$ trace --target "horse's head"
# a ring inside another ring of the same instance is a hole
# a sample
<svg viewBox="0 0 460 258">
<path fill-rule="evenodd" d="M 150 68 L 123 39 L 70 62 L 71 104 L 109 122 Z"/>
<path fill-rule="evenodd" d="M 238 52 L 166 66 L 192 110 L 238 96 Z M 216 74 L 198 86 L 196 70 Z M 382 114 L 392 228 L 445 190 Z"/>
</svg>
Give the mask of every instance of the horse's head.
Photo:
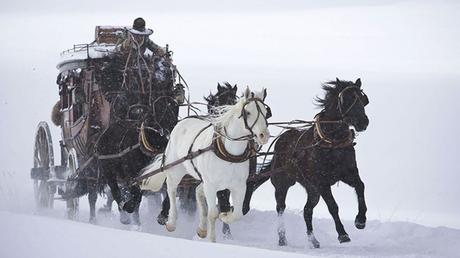
<svg viewBox="0 0 460 258">
<path fill-rule="evenodd" d="M 224 130 L 228 137 L 238 140 L 251 138 L 256 140 L 260 144 L 262 145 L 268 142 L 270 136 L 269 132 L 267 119 L 271 116 L 271 112 L 268 106 L 264 102 L 265 98 L 267 94 L 265 89 L 258 93 L 251 92 L 248 87 L 242 96 L 235 105 L 231 105 L 215 107 L 214 111 L 213 122 L 215 126 Z"/>
<path fill-rule="evenodd" d="M 245 91 L 242 99 L 243 105 L 240 116 L 242 119 L 245 127 L 255 138 L 258 143 L 262 145 L 267 143 L 269 139 L 270 135 L 268 128 L 268 123 L 267 119 L 271 117 L 271 110 L 264 102 L 267 95 L 267 91 L 264 87 L 261 92 L 254 93 L 249 90 L 248 86 Z"/>
<path fill-rule="evenodd" d="M 217 90 L 218 89 L 217 93 L 213 95 L 211 92 L 209 96 L 204 98 L 207 101 L 208 113 L 214 113 L 214 107 L 225 105 L 234 105 L 237 101 L 237 97 L 236 93 L 237 91 L 237 87 L 236 85 L 232 86 L 227 82 L 222 87 L 219 83 L 217 86 Z"/>
<path fill-rule="evenodd" d="M 317 101 L 322 108 L 329 114 L 342 119 L 347 124 L 354 127 L 358 132 L 366 130 L 369 123 L 369 120 L 365 112 L 365 107 L 369 102 L 368 98 L 361 88 L 361 80 L 357 78 L 356 82 L 346 81 L 340 81 L 337 77 L 336 81 L 331 81 L 327 83 L 323 84 L 323 89 L 327 92 L 323 99 L 318 98 Z"/>
</svg>

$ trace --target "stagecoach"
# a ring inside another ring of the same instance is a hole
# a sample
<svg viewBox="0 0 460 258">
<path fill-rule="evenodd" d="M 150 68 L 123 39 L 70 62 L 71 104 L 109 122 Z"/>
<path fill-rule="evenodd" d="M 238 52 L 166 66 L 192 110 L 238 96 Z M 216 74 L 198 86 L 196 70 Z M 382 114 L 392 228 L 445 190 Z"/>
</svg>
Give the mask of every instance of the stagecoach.
<svg viewBox="0 0 460 258">
<path fill-rule="evenodd" d="M 211 166 L 202 166 L 212 159 L 217 165 L 209 173 L 227 172 L 219 177 L 208 177 L 220 183 L 219 212 L 214 205 L 208 205 L 209 214 L 218 214 L 223 222 L 231 222 L 249 210 L 249 202 L 253 191 L 270 177 L 275 188 L 278 214 L 281 219 L 285 206 L 285 199 L 288 188 L 298 182 L 307 189 L 308 197 L 304 215 L 309 240 L 315 248 L 320 246 L 313 234 L 312 221 L 313 209 L 322 196 L 335 220 L 339 242 L 351 241 L 340 222 L 337 206 L 330 191 L 330 186 L 340 180 L 355 188 L 358 196 L 359 211 L 354 224 L 359 230 L 366 226 L 366 208 L 364 198 L 364 185 L 359 176 L 355 158 L 354 142 L 356 137 L 351 125 L 358 131 L 365 131 L 369 122 L 364 110 L 369 101 L 362 90 L 360 78 L 356 82 L 335 80 L 322 85 L 326 96 L 318 101 L 323 110 L 315 116 L 315 121 L 267 122 L 271 114 L 269 107 L 264 103 L 266 92 L 255 94 L 247 89 L 237 104 L 216 102 L 222 104 L 230 104 L 226 112 L 231 112 L 223 124 L 196 115 L 187 120 L 206 127 L 198 129 L 188 135 L 191 145 L 183 144 L 184 134 L 174 132 L 185 132 L 186 122 L 178 124 L 175 131 L 170 134 L 178 122 L 179 106 L 185 101 L 183 79 L 172 62 L 168 46 L 162 55 L 141 52 L 138 44 L 135 52 L 124 53 L 119 48 L 119 35 L 126 35 L 127 27 L 106 27 L 98 26 L 94 43 L 77 45 L 62 53 L 57 80 L 60 98 L 53 109 L 52 121 L 62 129 L 59 142 L 61 161 L 59 165 L 55 164 L 50 128 L 46 122 L 40 122 L 37 128 L 34 145 L 34 164 L 30 176 L 34 180 L 35 196 L 38 207 L 52 207 L 56 192 L 67 204 L 69 217 L 73 217 L 78 209 L 78 197 L 89 193 L 91 220 L 94 216 L 94 207 L 98 189 L 108 183 L 120 208 L 130 213 L 139 208 L 141 196 L 140 184 L 149 186 L 149 180 L 157 174 L 163 176 L 169 169 L 188 161 L 201 181 L 186 179 L 179 196 L 194 199 L 194 186 L 203 180 L 200 173 Z M 157 221 L 171 231 L 175 229 L 175 192 L 184 168 L 176 170 L 177 175 L 168 177 L 169 198 L 172 202 L 172 220 L 168 220 L 169 205 L 164 207 Z M 287 130 L 278 136 L 265 153 L 258 151 L 255 139 L 261 144 L 267 143 L 270 136 L 267 129 L 268 125 L 277 125 Z M 229 154 L 223 141 L 231 143 L 244 141 L 248 144 L 241 155 Z M 246 168 L 231 170 L 229 166 L 248 161 L 250 174 L 247 180 L 235 180 L 232 173 L 240 173 L 239 179 L 243 178 Z M 203 186 L 196 188 L 201 215 L 206 214 L 203 201 L 207 198 Z M 189 152 L 176 160 L 167 160 L 174 149 L 187 147 Z M 107 170 L 124 169 L 137 164 L 128 175 L 122 173 L 111 177 L 107 176 Z M 231 209 L 229 201 L 229 190 L 237 194 L 238 207 Z M 206 237 L 206 224 L 202 215 L 198 232 L 199 237 Z M 280 245 L 286 245 L 285 232 L 281 222 L 278 232 Z M 199 139 L 208 146 L 195 147 L 195 141 L 202 132 L 208 129 L 212 131 Z M 225 126 L 232 122 L 238 133 L 236 137 L 230 137 Z M 192 161 L 207 155 L 212 158 L 201 162 L 201 172 Z M 133 153 L 140 154 L 147 163 L 139 164 L 137 157 L 130 158 Z M 272 163 L 265 164 L 266 155 L 274 155 Z M 152 184 L 152 190 L 163 184 L 164 179 Z M 257 159 L 261 155 L 265 161 L 257 165 Z M 236 100 L 236 86 L 230 90 Z M 106 161 L 124 159 L 120 162 L 112 164 Z M 148 163 L 153 164 L 147 171 L 143 170 Z M 215 235 L 211 231 L 210 239 L 215 242 Z M 168 141 L 174 144 L 165 151 Z M 211 200 L 216 198 L 213 192 L 210 196 Z M 219 92 L 215 95 L 222 97 L 223 93 Z M 228 179 L 225 185 L 220 180 Z M 238 187 L 230 184 L 237 181 Z"/>
<path fill-rule="evenodd" d="M 155 129 L 164 140 L 177 122 L 178 108 L 184 100 L 184 91 L 180 75 L 172 63 L 171 54 L 166 45 L 165 55 L 158 56 L 147 50 L 140 58 L 121 53 L 117 48 L 121 36 L 129 27 L 119 27 L 97 26 L 95 32 L 95 40 L 89 44 L 79 44 L 61 53 L 61 59 L 57 66 L 59 73 L 56 81 L 59 92 L 59 100 L 53 109 L 52 120 L 61 130 L 61 138 L 59 142 L 61 160 L 59 164 L 55 163 L 53 144 L 49 125 L 42 121 L 37 126 L 34 143 L 34 163 L 30 174 L 34 182 L 35 197 L 38 208 L 52 207 L 55 199 L 65 199 L 71 215 L 78 207 L 78 198 L 68 198 L 72 196 L 80 196 L 84 191 L 96 194 L 96 190 L 106 183 L 98 168 L 98 159 L 111 159 L 110 155 L 96 155 L 96 149 L 100 138 L 110 126 L 120 120 L 127 121 L 139 127 L 139 119 L 146 110 L 154 109 L 156 116 L 164 116 L 164 110 L 169 110 L 169 119 L 159 119 Z M 152 151 L 152 146 L 158 151 L 163 146 L 155 146 L 155 143 L 150 144 L 144 140 L 139 145 L 132 148 L 140 148 L 147 153 Z M 83 178 L 87 181 L 86 186 L 75 187 L 76 182 Z M 149 94 L 148 100 L 141 98 Z M 124 153 L 116 153 L 114 157 Z M 150 101 L 154 98 L 159 101 Z"/>
</svg>

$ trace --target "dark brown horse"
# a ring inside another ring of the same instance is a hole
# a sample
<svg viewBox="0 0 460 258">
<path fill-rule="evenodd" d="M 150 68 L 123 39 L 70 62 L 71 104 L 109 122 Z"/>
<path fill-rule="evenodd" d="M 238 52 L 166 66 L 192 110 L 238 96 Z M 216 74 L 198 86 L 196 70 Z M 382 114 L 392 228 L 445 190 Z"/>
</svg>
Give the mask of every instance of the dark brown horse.
<svg viewBox="0 0 460 258">
<path fill-rule="evenodd" d="M 271 176 L 271 181 L 275 188 L 276 208 L 280 221 L 278 230 L 279 238 L 279 246 L 287 244 L 282 218 L 286 206 L 285 201 L 288 189 L 298 181 L 307 191 L 308 197 L 304 210 L 304 217 L 307 229 L 308 239 L 314 247 L 318 248 L 320 244 L 313 234 L 312 219 L 313 211 L 321 196 L 326 202 L 328 209 L 334 220 L 340 243 L 351 241 L 339 217 L 337 204 L 331 192 L 331 186 L 341 180 L 356 190 L 359 206 L 359 211 L 355 220 L 355 226 L 359 229 L 364 229 L 366 222 L 366 206 L 364 196 L 364 184 L 360 178 L 356 162 L 354 144 L 354 130 L 350 129 L 351 125 L 358 132 L 366 130 L 369 121 L 364 109 L 368 102 L 367 96 L 362 91 L 360 78 L 355 82 L 337 80 L 323 84 L 326 97 L 317 99 L 318 105 L 324 109 L 315 116 L 316 124 L 307 130 L 288 130 L 280 136 L 274 147 L 275 154 L 272 161 L 271 168 L 273 172 Z M 276 169 L 281 172 L 275 173 Z"/>
</svg>

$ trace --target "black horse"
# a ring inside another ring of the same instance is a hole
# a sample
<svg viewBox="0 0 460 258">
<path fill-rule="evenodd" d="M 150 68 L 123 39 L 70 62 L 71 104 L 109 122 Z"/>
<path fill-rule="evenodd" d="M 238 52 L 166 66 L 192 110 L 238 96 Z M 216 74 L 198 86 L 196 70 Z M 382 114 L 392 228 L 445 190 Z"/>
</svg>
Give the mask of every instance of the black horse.
<svg viewBox="0 0 460 258">
<path fill-rule="evenodd" d="M 366 224 L 366 207 L 364 195 L 364 184 L 360 178 L 356 162 L 354 144 L 354 131 L 349 126 L 353 126 L 358 132 L 366 130 L 369 121 L 364 108 L 369 102 L 367 97 L 361 89 L 361 80 L 359 79 L 355 82 L 335 80 L 324 84 L 325 98 L 317 98 L 318 106 L 324 109 L 315 116 L 316 122 L 311 128 L 304 130 L 297 130 L 293 129 L 281 134 L 273 149 L 275 153 L 271 163 L 271 181 L 275 188 L 276 209 L 281 222 L 278 229 L 279 239 L 279 246 L 287 244 L 282 218 L 283 213 L 286 207 L 285 200 L 289 188 L 298 182 L 306 189 L 308 195 L 307 202 L 304 208 L 304 219 L 306 224 L 308 239 L 316 249 L 321 245 L 313 234 L 312 219 L 313 211 L 321 196 L 326 202 L 328 209 L 334 220 L 340 243 L 349 242 L 350 239 L 339 218 L 338 208 L 331 191 L 331 186 L 341 180 L 355 189 L 359 205 L 359 211 L 355 220 L 355 226 L 359 229 L 363 229 Z M 266 177 L 259 180 L 259 185 L 268 179 Z M 249 205 L 250 198 L 244 201 Z"/>
<path fill-rule="evenodd" d="M 151 78 L 147 81 L 144 74 L 141 79 L 137 70 L 128 72 L 128 86 L 115 89 L 113 96 L 108 97 L 112 107 L 111 120 L 114 121 L 101 136 L 97 143 L 96 150 L 98 157 L 98 167 L 110 188 L 113 199 L 117 202 L 119 209 L 131 213 L 138 210 L 142 195 L 139 186 L 131 184 L 133 179 L 138 176 L 139 172 L 151 161 L 153 155 L 162 152 L 167 144 L 169 134 L 177 122 L 178 112 L 178 105 L 174 98 L 174 90 L 172 86 L 172 71 L 167 71 L 161 74 L 161 78 Z M 155 71 L 160 70 L 156 67 L 158 62 L 155 62 Z M 139 225 L 139 220 L 134 222 Z"/>
</svg>

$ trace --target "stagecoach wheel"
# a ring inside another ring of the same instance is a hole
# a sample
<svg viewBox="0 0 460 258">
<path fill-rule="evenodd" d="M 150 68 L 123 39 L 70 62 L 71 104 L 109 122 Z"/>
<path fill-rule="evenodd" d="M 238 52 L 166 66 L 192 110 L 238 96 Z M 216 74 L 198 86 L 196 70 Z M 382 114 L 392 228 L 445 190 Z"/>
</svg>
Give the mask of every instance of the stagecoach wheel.
<svg viewBox="0 0 460 258">
<path fill-rule="evenodd" d="M 76 157 L 76 154 L 75 149 L 70 149 L 67 161 L 67 166 L 68 174 L 66 185 L 66 190 L 70 196 L 75 196 L 76 187 L 77 183 L 75 180 L 77 170 L 78 166 L 78 161 Z M 76 219 L 78 214 L 79 208 L 79 198 L 77 197 L 75 198 L 68 198 L 66 202 L 67 212 L 67 217 L 72 220 Z"/>
<path fill-rule="evenodd" d="M 55 188 L 47 181 L 51 176 L 51 171 L 54 166 L 54 157 L 52 140 L 48 124 L 42 121 L 38 124 L 35 137 L 34 150 L 34 165 L 31 171 L 31 176 L 34 181 L 34 195 L 36 204 L 38 208 L 53 208 Z"/>
</svg>

